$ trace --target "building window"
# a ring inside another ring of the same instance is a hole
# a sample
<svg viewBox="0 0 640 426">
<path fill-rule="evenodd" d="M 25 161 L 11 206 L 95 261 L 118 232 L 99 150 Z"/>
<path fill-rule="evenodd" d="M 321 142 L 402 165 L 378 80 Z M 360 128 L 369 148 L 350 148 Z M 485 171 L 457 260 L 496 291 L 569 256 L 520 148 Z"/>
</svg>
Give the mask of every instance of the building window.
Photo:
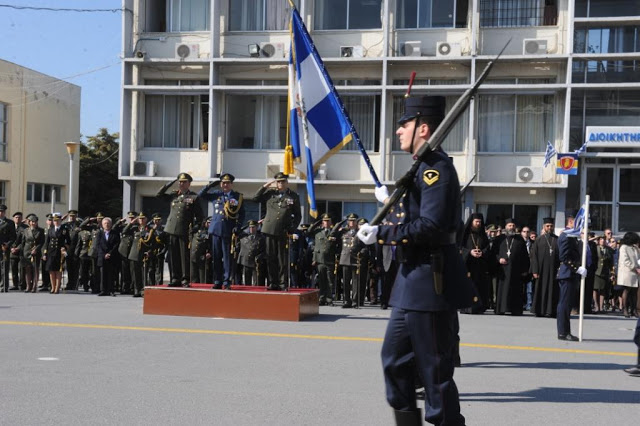
<svg viewBox="0 0 640 426">
<path fill-rule="evenodd" d="M 378 139 L 379 141 L 379 96 L 358 96 L 346 95 L 341 97 L 346 110 L 357 132 L 363 146 L 366 151 L 372 151 L 377 152 L 379 149 Z M 357 143 L 354 141 L 345 146 L 342 150 L 358 150 Z"/>
<path fill-rule="evenodd" d="M 396 18 L 396 27 L 400 29 L 433 28 L 466 28 L 467 22 L 468 0 L 398 0 Z"/>
<path fill-rule="evenodd" d="M 575 0 L 575 17 L 607 17 L 630 16 L 635 16 L 640 15 L 640 3 L 636 0 Z"/>
<path fill-rule="evenodd" d="M 504 227 L 506 218 L 514 218 L 519 229 L 527 225 L 532 230 L 539 231 L 542 226 L 543 218 L 551 216 L 551 206 L 526 205 L 510 204 L 477 204 L 476 211 L 483 214 L 486 224 L 492 224 Z"/>
<path fill-rule="evenodd" d="M 209 31 L 210 0 L 169 0 L 168 6 L 170 19 L 169 19 L 171 32 Z"/>
<path fill-rule="evenodd" d="M 478 151 L 483 152 L 541 152 L 545 150 L 546 142 L 554 140 L 553 126 L 554 96 L 550 95 L 530 95 L 519 94 L 515 95 L 483 95 L 479 96 L 478 117 Z"/>
<path fill-rule="evenodd" d="M 381 14 L 382 0 L 315 0 L 314 23 L 315 30 L 334 30 L 357 29 L 378 29 L 382 27 L 381 22 Z"/>
<path fill-rule="evenodd" d="M 288 29 L 291 14 L 291 10 L 289 2 L 284 0 L 229 0 L 229 31 L 282 31 Z M 293 1 L 297 5 L 299 0 Z"/>
<path fill-rule="evenodd" d="M 556 25 L 558 12 L 557 13 L 556 0 L 480 0 L 480 23 L 482 27 L 514 27 L 533 26 Z"/>
<path fill-rule="evenodd" d="M 144 147 L 159 148 L 189 148 L 194 149 L 203 148 L 203 144 L 208 141 L 209 95 L 145 95 L 145 124 Z"/>
<path fill-rule="evenodd" d="M 7 161 L 7 150 L 8 142 L 7 140 L 8 136 L 7 132 L 8 116 L 8 109 L 6 104 L 0 103 L 0 161 Z"/>
<path fill-rule="evenodd" d="M 0 204 L 7 204 L 6 193 L 6 181 L 0 181 Z"/>
<path fill-rule="evenodd" d="M 594 53 L 598 54 L 640 52 L 640 26 L 616 26 L 614 27 L 605 27 L 582 29 L 576 29 L 574 37 L 574 53 Z"/>
<path fill-rule="evenodd" d="M 227 149 L 284 149 L 286 144 L 287 108 L 287 96 L 280 96 L 252 95 L 254 96 L 227 96 Z"/>
<path fill-rule="evenodd" d="M 62 185 L 57 185 L 38 183 L 27 183 L 27 192 L 26 201 L 31 202 L 43 202 L 50 203 L 52 199 L 52 191 L 55 191 L 54 198 L 56 203 L 60 203 L 61 199 Z"/>
</svg>

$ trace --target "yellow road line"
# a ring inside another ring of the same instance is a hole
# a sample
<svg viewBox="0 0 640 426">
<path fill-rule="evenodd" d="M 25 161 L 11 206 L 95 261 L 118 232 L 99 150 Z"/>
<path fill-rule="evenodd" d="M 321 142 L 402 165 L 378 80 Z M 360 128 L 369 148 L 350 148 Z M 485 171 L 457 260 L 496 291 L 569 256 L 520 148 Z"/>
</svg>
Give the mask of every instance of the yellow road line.
<svg viewBox="0 0 640 426">
<path fill-rule="evenodd" d="M 126 326 L 91 324 L 64 323 L 50 322 L 8 321 L 0 321 L 0 325 L 14 325 L 48 327 L 80 328 L 87 329 L 122 330 L 198 334 L 244 336 L 272 337 L 306 339 L 344 341 L 353 341 L 382 342 L 383 338 L 375 338 L 340 336 L 313 335 L 278 333 L 232 331 L 197 329 Z M 632 357 L 638 356 L 636 353 L 626 352 L 600 351 L 576 349 L 552 348 L 525 346 L 497 345 L 491 344 L 461 343 L 463 347 L 496 349 L 530 351 L 582 354 L 605 355 Z"/>
</svg>

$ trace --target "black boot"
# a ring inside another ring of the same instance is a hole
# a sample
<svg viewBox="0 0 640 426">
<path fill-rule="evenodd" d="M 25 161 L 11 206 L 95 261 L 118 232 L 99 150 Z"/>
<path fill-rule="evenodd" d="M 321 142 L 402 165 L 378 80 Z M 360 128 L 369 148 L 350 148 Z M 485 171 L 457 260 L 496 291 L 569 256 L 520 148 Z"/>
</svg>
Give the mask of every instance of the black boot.
<svg viewBox="0 0 640 426">
<path fill-rule="evenodd" d="M 420 408 L 412 411 L 408 411 L 394 410 L 394 413 L 397 426 L 422 426 L 422 416 Z"/>
</svg>

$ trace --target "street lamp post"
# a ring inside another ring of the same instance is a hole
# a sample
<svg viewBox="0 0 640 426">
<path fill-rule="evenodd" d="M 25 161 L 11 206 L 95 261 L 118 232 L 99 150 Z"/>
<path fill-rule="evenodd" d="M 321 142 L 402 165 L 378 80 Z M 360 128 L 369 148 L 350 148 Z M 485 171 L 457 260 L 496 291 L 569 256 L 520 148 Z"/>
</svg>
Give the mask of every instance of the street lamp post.
<svg viewBox="0 0 640 426">
<path fill-rule="evenodd" d="M 72 210 L 74 206 L 73 205 L 75 192 L 74 183 L 75 168 L 74 165 L 74 155 L 77 149 L 80 144 L 79 142 L 71 142 L 65 142 L 66 149 L 69 155 L 70 164 L 69 168 L 70 172 L 69 182 L 68 201 L 68 210 Z"/>
</svg>

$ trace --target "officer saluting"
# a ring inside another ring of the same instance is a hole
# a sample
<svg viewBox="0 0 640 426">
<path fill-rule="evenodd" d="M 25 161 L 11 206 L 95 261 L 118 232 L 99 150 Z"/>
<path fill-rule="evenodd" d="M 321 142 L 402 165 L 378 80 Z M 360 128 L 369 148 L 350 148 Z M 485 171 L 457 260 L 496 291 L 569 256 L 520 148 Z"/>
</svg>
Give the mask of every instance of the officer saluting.
<svg viewBox="0 0 640 426">
<path fill-rule="evenodd" d="M 188 173 L 180 173 L 176 179 L 164 185 L 157 193 L 156 197 L 165 199 L 171 202 L 170 211 L 164 231 L 169 235 L 169 257 L 171 275 L 169 287 L 189 286 L 189 275 L 190 271 L 189 258 L 190 254 L 188 246 L 189 242 L 189 230 L 191 225 L 196 226 L 202 219 L 202 211 L 197 199 L 197 194 L 189 189 L 193 179 Z M 179 189 L 167 195 L 165 191 L 178 180 Z"/>
<path fill-rule="evenodd" d="M 395 410 L 396 424 L 419 425 L 421 421 L 414 388 L 415 366 L 425 386 L 425 418 L 429 423 L 463 425 L 465 420 L 460 411 L 458 390 L 453 379 L 456 336 L 454 329 L 457 318 L 457 309 L 469 306 L 471 301 L 471 289 L 455 238 L 460 219 L 460 187 L 458 177 L 452 162 L 444 152 L 440 149 L 425 154 L 402 202 L 406 215 L 402 224 L 373 226 L 363 223 L 357 235 L 366 244 L 375 243 L 397 245 L 396 253 L 401 263 L 389 303 L 393 308 L 381 352 L 386 385 L 387 400 Z M 406 99 L 404 114 L 399 121 L 398 135 L 402 150 L 415 155 L 431 136 L 444 117 L 445 97 L 435 96 Z M 385 196 L 376 189 L 376 197 L 384 202 Z"/>
<path fill-rule="evenodd" d="M 220 178 L 219 184 L 222 188 L 209 193 L 208 191 L 219 183 L 213 182 L 207 185 L 199 192 L 198 196 L 213 203 L 213 215 L 207 232 L 211 235 L 213 263 L 213 271 L 214 289 L 230 288 L 232 268 L 231 244 L 232 234 L 237 232 L 244 222 L 245 212 L 243 202 L 243 195 L 233 190 L 233 182 L 235 178 L 231 173 L 225 173 Z"/>
</svg>

